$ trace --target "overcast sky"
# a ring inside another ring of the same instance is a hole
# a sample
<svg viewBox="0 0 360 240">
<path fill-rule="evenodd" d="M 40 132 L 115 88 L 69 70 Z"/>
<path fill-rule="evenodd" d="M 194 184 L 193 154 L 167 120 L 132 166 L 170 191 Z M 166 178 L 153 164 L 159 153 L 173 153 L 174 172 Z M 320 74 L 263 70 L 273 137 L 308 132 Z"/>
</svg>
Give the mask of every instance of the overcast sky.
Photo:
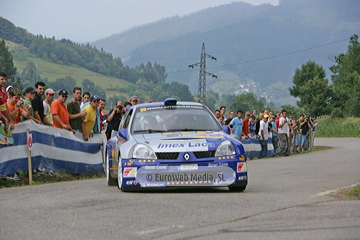
<svg viewBox="0 0 360 240">
<path fill-rule="evenodd" d="M 35 35 L 40 34 L 47 37 L 55 36 L 57 40 L 63 38 L 78 42 L 89 42 L 100 39 L 125 30 L 132 27 L 156 21 L 166 17 L 170 17 L 176 15 L 182 16 L 208 7 L 212 7 L 238 1 L 234 0 L 99 0 L 60 0 L 56 1 L 48 0 L 0 0 L 2 10 L 0 16 L 14 23 L 16 26 L 24 28 Z M 278 5 L 278 0 L 243 0 L 241 1 L 256 5 L 263 3 L 270 3 L 274 5 Z"/>
</svg>

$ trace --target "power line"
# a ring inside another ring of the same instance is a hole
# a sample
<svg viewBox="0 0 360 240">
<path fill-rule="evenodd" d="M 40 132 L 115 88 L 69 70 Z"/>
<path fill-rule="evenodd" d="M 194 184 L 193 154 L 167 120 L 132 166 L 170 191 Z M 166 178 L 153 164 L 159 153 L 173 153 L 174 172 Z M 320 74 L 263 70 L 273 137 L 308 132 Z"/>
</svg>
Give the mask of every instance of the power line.
<svg viewBox="0 0 360 240">
<path fill-rule="evenodd" d="M 224 65 L 212 67 L 207 67 L 210 68 L 218 68 L 230 66 L 238 65 L 260 61 L 276 58 L 280 57 L 294 54 L 311 50 L 327 46 L 341 42 L 349 40 L 349 38 L 345 38 L 347 39 L 344 39 L 326 44 L 321 45 L 305 49 L 295 51 L 287 53 L 276 55 L 268 57 L 261 58 L 252 60 L 245 61 L 231 64 Z M 171 73 L 190 72 L 195 71 L 193 70 L 186 70 L 182 71 L 179 71 L 167 72 L 168 74 Z"/>
</svg>

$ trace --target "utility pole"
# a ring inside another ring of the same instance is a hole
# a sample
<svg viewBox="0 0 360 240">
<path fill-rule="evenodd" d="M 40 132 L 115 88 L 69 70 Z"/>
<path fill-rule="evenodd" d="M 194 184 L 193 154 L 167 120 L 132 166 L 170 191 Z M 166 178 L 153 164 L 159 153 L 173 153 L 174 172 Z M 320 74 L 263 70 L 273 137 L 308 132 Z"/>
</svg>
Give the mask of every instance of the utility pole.
<svg viewBox="0 0 360 240">
<path fill-rule="evenodd" d="M 206 75 L 209 75 L 216 78 L 218 77 L 212 73 L 206 72 L 206 57 L 210 58 L 214 60 L 218 60 L 216 58 L 205 53 L 205 45 L 203 42 L 201 54 L 200 61 L 201 62 L 189 65 L 189 67 L 194 68 L 194 66 L 200 66 L 199 81 L 198 95 L 198 99 L 199 103 L 201 103 L 205 105 L 206 101 Z"/>
</svg>

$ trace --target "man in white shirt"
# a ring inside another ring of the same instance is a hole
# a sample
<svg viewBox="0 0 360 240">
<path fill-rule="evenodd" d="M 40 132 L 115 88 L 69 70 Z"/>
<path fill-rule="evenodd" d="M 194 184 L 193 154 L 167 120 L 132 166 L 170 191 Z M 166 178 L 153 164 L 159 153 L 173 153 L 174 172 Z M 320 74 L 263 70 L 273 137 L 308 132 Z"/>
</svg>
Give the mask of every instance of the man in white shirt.
<svg viewBox="0 0 360 240">
<path fill-rule="evenodd" d="M 266 158 L 268 149 L 267 147 L 268 133 L 268 120 L 269 116 L 266 114 L 265 114 L 260 122 L 260 126 L 259 131 L 261 146 L 260 158 Z"/>
<path fill-rule="evenodd" d="M 288 143 L 289 135 L 289 128 L 290 122 L 288 118 L 287 117 L 287 112 L 286 110 L 282 110 L 282 116 L 279 121 L 278 131 L 279 135 L 279 155 L 282 156 L 289 155 L 288 153 L 289 141 Z"/>
</svg>

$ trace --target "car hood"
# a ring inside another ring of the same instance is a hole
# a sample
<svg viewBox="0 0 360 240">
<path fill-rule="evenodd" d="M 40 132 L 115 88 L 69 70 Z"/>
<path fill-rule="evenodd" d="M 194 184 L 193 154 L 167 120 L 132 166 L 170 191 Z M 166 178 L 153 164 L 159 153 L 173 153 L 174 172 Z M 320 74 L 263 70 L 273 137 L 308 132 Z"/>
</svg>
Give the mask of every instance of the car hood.
<svg viewBox="0 0 360 240">
<path fill-rule="evenodd" d="M 142 134 L 138 134 L 132 135 L 138 143 L 142 143 L 148 145 L 156 152 L 166 152 L 203 151 L 211 151 L 216 150 L 217 146 L 223 141 L 228 139 L 227 135 L 223 132 L 216 132 L 209 131 L 205 132 L 174 132 L 160 133 Z"/>
</svg>

